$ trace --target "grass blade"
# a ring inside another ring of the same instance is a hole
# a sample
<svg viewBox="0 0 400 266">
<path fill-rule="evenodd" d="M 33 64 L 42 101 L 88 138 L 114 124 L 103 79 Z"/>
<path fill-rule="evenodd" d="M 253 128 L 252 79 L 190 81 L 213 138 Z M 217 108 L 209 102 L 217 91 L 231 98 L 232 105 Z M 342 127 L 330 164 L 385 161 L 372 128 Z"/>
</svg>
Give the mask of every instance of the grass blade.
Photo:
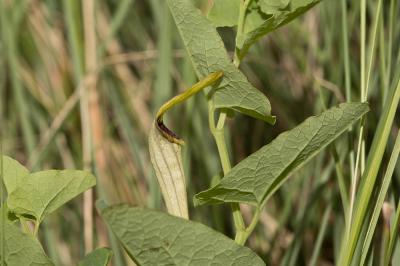
<svg viewBox="0 0 400 266">
<path fill-rule="evenodd" d="M 381 210 L 389 187 L 394 170 L 399 155 L 400 149 L 400 132 L 399 130 L 396 140 L 389 162 L 378 196 L 374 205 L 375 205 L 372 216 L 369 223 L 366 237 L 365 237 L 362 249 L 361 265 L 364 265 L 365 261 L 367 257 L 369 248 L 372 240 Z"/>
<path fill-rule="evenodd" d="M 346 245 L 342 245 L 341 256 L 339 261 L 339 265 L 350 265 L 360 234 L 362 226 L 366 216 L 368 206 L 372 193 L 380 166 L 391 128 L 394 119 L 400 96 L 400 80 L 398 75 L 397 80 L 397 84 L 393 86 L 391 91 L 387 98 L 385 108 L 377 127 L 377 131 L 374 137 L 371 149 L 368 158 L 367 164 L 362 179 L 363 182 L 360 187 L 360 191 L 355 203 L 356 207 L 348 235 L 344 237 L 343 241 L 345 241 Z"/>
<path fill-rule="evenodd" d="M 323 217 L 320 226 L 320 230 L 316 241 L 311 259 L 309 264 L 310 266 L 314 266 L 317 265 L 317 260 L 321 250 L 322 242 L 323 242 L 328 223 L 330 214 L 332 209 L 330 204 L 326 209 L 323 215 Z"/>
<path fill-rule="evenodd" d="M 391 257 L 392 259 L 394 249 L 396 245 L 398 239 L 398 235 L 400 224 L 400 202 L 398 202 L 396 213 L 393 224 L 392 224 L 390 232 L 389 241 L 389 245 L 387 249 L 386 250 L 384 260 L 384 265 L 390 265 Z"/>
</svg>

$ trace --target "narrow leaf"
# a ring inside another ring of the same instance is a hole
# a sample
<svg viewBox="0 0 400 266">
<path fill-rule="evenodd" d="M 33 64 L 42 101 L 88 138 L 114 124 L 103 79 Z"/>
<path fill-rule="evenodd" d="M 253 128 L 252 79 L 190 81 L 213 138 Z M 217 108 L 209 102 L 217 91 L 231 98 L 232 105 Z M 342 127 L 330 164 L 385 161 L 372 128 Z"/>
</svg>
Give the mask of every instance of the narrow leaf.
<svg viewBox="0 0 400 266">
<path fill-rule="evenodd" d="M 389 243 L 387 249 L 385 253 L 385 257 L 384 261 L 385 261 L 384 265 L 390 265 L 390 261 L 391 262 L 394 255 L 394 251 L 396 247 L 398 240 L 398 234 L 400 226 L 400 202 L 398 202 L 397 209 L 390 230 Z"/>
<path fill-rule="evenodd" d="M 229 108 L 234 110 L 271 123 L 275 123 L 275 117 L 271 115 L 271 107 L 268 99 L 259 91 L 250 84 L 247 79 L 233 64 L 228 55 L 221 39 L 212 23 L 203 16 L 198 9 L 194 7 L 191 1 L 183 0 L 167 0 L 170 9 L 199 79 L 201 80 L 213 72 L 224 71 L 224 75 L 218 88 L 212 90 L 208 95 L 212 97 L 213 103 L 215 108 Z"/>
<path fill-rule="evenodd" d="M 93 251 L 87 255 L 85 257 L 80 263 L 79 261 L 79 266 L 106 266 L 110 262 L 112 255 L 112 251 L 108 248 L 98 248 Z"/>
<path fill-rule="evenodd" d="M 366 216 L 368 212 L 372 195 L 384 153 L 398 106 L 400 98 L 400 69 L 398 67 L 395 81 L 387 94 L 384 107 L 375 133 L 369 153 L 365 169 L 362 175 L 361 182 L 359 186 L 358 193 L 355 201 L 353 217 L 347 241 L 346 246 L 342 245 L 342 247 L 339 258 L 339 265 L 350 265 L 359 239 L 362 234 L 360 233 L 366 220 Z"/>
<path fill-rule="evenodd" d="M 239 50 L 238 57 L 243 58 L 252 44 L 265 35 L 290 22 L 310 9 L 322 0 L 292 0 L 287 4 L 285 0 L 280 1 L 276 0 L 272 1 L 268 0 L 259 0 L 258 3 L 259 8 L 249 9 L 245 20 L 245 32 L 239 35 L 236 45 Z"/>
<path fill-rule="evenodd" d="M 195 195 L 195 205 L 228 202 L 243 202 L 261 207 L 266 201 L 288 178 L 293 171 L 299 168 L 316 155 L 316 154 L 342 134 L 350 125 L 362 117 L 369 109 L 368 104 L 364 103 L 346 103 L 326 111 L 319 116 L 311 117 L 295 128 L 280 135 L 274 140 L 242 161 L 237 165 L 223 178 L 219 184 L 212 188 Z"/>
<path fill-rule="evenodd" d="M 254 253 L 249 249 L 236 244 L 234 241 L 202 224 L 175 217 L 165 213 L 137 208 L 130 207 L 126 205 L 118 205 L 101 210 L 101 215 L 114 233 L 120 241 L 131 258 L 139 265 L 145 266 L 150 265 L 197 265 L 201 266 L 214 265 L 265 265 L 263 261 Z"/>
<path fill-rule="evenodd" d="M 374 203 L 374 207 L 373 211 L 369 220 L 367 232 L 363 242 L 361 257 L 361 265 L 365 265 L 365 262 L 369 253 L 370 246 L 373 238 L 380 213 L 382 209 L 387 192 L 389 188 L 392 177 L 400 151 L 400 132 L 399 130 L 396 139 L 389 161 L 385 174 L 383 178 L 382 184 L 380 187 L 379 193 Z"/>
<path fill-rule="evenodd" d="M 183 169 L 182 160 L 181 148 L 180 144 L 171 142 L 162 135 L 160 131 L 155 125 L 155 122 L 149 134 L 149 148 L 151 161 L 154 168 L 168 212 L 173 215 L 188 219 L 188 210 L 186 188 L 185 177 Z"/>
<path fill-rule="evenodd" d="M 62 205 L 73 198 L 96 184 L 96 180 L 94 176 L 88 172 L 76 170 L 50 170 L 33 173 L 28 175 L 23 180 L 8 196 L 7 202 L 9 210 L 17 215 L 33 215 L 40 224 L 44 217 L 54 211 Z M 5 180 L 12 177 L 5 176 Z"/>
<path fill-rule="evenodd" d="M 2 243 L 4 250 L 4 258 L 2 258 L 0 252 L 0 262 L 5 262 L 5 265 L 12 266 L 20 266 L 24 265 L 39 266 L 52 266 L 54 265 L 44 252 L 43 249 L 37 239 L 32 236 L 25 234 L 18 229 L 18 227 L 7 221 L 3 222 L 0 218 L 0 226 L 3 227 L 2 233 L 3 231 L 5 233 L 4 238 L 5 241 Z"/>
</svg>

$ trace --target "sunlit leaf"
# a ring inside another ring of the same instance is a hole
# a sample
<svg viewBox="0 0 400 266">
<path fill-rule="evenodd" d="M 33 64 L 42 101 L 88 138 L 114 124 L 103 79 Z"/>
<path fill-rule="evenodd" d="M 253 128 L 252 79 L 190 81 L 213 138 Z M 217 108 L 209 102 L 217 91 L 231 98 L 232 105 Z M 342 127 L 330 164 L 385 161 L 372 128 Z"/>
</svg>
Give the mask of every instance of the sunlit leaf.
<svg viewBox="0 0 400 266">
<path fill-rule="evenodd" d="M 48 170 L 29 174 L 24 177 L 22 182 L 19 182 L 18 184 L 11 192 L 8 196 L 7 201 L 8 207 L 10 211 L 17 215 L 31 215 L 40 223 L 44 217 L 57 209 L 62 205 L 73 198 L 96 184 L 96 180 L 94 176 L 88 172 L 76 170 Z M 9 173 L 13 173 L 14 171 L 9 170 L 4 176 L 4 180 L 12 180 L 14 175 L 8 176 Z M 13 182 L 9 182 L 9 184 L 14 184 Z"/>
<path fill-rule="evenodd" d="M 368 104 L 364 103 L 347 103 L 327 110 L 320 115 L 309 118 L 299 125 L 291 130 L 281 134 L 274 140 L 236 165 L 217 185 L 196 195 L 195 200 L 195 205 L 229 202 L 238 202 L 247 203 L 261 207 L 271 195 L 287 180 L 291 173 L 302 166 L 319 152 L 343 133 L 352 124 L 363 116 L 369 109 Z"/>
</svg>

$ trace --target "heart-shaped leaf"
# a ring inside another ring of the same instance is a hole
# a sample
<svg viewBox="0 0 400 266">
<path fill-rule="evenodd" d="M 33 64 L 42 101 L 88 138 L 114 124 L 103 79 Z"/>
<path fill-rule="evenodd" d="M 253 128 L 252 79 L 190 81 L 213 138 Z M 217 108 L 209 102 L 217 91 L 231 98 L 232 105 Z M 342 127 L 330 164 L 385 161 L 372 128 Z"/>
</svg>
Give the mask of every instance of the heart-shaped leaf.
<svg viewBox="0 0 400 266">
<path fill-rule="evenodd" d="M 38 172 L 30 174 L 25 168 L 16 161 L 8 157 L 3 156 L 4 172 L 4 181 L 8 194 L 7 202 L 9 210 L 16 215 L 29 215 L 34 217 L 40 223 L 44 217 L 54 211 L 68 201 L 96 184 L 96 180 L 94 176 L 88 172 L 76 170 L 51 170 Z"/>
<path fill-rule="evenodd" d="M 85 171 L 73 170 L 49 170 L 30 174 L 24 181 L 9 194 L 7 199 L 9 210 L 19 215 L 29 214 L 35 217 L 37 221 L 41 222 L 45 216 L 54 211 L 62 205 L 81 193 L 94 186 L 96 183 L 95 177 L 91 174 Z"/>
</svg>

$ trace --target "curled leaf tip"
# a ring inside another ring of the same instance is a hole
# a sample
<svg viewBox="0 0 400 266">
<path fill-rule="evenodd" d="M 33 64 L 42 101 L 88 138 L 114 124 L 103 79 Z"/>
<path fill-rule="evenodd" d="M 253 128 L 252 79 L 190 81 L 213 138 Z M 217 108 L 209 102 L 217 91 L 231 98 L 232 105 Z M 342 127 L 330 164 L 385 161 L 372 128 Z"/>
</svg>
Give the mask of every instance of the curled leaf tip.
<svg viewBox="0 0 400 266">
<path fill-rule="evenodd" d="M 164 123 L 163 124 L 162 116 L 161 119 L 157 119 L 155 123 L 157 128 L 159 131 L 169 142 L 174 143 L 181 145 L 184 145 L 184 141 L 175 133 L 167 127 L 166 127 Z"/>
</svg>

